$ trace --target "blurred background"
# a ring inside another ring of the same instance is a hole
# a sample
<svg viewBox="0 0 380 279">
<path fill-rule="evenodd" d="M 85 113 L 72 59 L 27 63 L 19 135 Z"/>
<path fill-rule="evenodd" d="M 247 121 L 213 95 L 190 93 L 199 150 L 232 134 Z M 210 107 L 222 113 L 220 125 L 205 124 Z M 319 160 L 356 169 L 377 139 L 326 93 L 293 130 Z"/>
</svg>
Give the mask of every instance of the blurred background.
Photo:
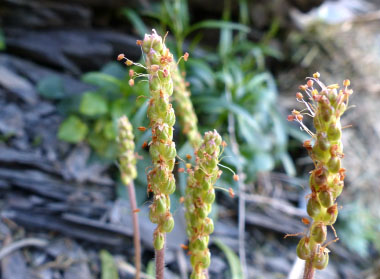
<svg viewBox="0 0 380 279">
<path fill-rule="evenodd" d="M 188 63 L 180 63 L 181 70 L 185 71 L 201 132 L 216 128 L 229 144 L 222 162 L 242 175 L 240 181 L 235 182 L 226 170 L 217 185 L 227 189 L 231 186 L 238 195 L 235 199 L 220 190 L 212 215 L 216 225 L 211 241 L 212 263 L 210 267 L 210 278 L 297 278 L 296 237 L 284 239 L 284 234 L 303 232 L 305 228 L 300 219 L 306 216 L 305 204 L 308 191 L 308 172 L 314 167 L 301 143 L 308 137 L 296 124 L 287 122 L 286 117 L 293 108 L 300 108 L 294 96 L 304 79 L 318 70 L 324 83 L 340 83 L 346 78 L 350 79 L 354 92 L 351 109 L 343 116 L 343 125 L 352 125 L 343 132 L 345 158 L 342 163 L 347 170 L 345 188 L 339 200 L 341 207 L 336 228 L 341 240 L 328 247 L 332 251 L 328 268 L 318 274 L 319 278 L 380 278 L 379 240 L 380 234 L 379 182 L 380 166 L 378 109 L 380 104 L 380 2 L 376 0 L 282 0 L 257 1 L 253 0 L 166 0 L 162 1 L 82 0 L 1 0 L 0 5 L 0 245 L 1 275 L 3 279 L 47 279 L 134 278 L 131 216 L 125 187 L 120 182 L 116 159 L 116 120 L 125 113 L 135 127 L 148 125 L 146 114 L 148 93 L 146 82 L 136 82 L 134 87 L 128 87 L 128 72 L 123 64 L 115 61 L 120 52 L 135 61 L 141 60 L 141 51 L 135 41 L 154 28 L 163 36 L 168 30 L 167 45 L 178 59 L 186 50 L 190 55 Z M 149 133 L 135 130 L 136 149 L 140 156 L 136 186 L 143 245 L 143 271 L 149 276 L 153 271 L 152 225 L 149 221 L 145 170 L 150 164 L 149 153 L 140 146 L 151 137 Z M 187 242 L 180 199 L 186 184 L 186 174 L 177 174 L 178 183 L 172 206 L 176 221 L 176 228 L 170 235 L 166 254 L 167 278 L 188 278 L 189 259 L 179 245 Z M 176 123 L 175 137 L 178 153 L 182 158 L 194 152 Z"/>
</svg>

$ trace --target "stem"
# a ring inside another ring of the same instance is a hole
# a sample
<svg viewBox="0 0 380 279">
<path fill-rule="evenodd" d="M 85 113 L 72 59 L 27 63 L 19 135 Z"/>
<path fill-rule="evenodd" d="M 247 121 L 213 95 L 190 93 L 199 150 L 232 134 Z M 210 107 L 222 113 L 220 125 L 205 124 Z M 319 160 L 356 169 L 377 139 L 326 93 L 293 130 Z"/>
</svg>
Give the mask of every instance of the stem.
<svg viewBox="0 0 380 279">
<path fill-rule="evenodd" d="M 312 251 L 310 258 L 307 260 L 306 261 L 305 266 L 303 279 L 314 279 L 315 269 L 313 266 L 313 260 L 315 253 L 315 246 L 314 249 Z M 312 244 L 313 246 L 313 243 Z"/>
<path fill-rule="evenodd" d="M 312 260 L 307 260 L 305 265 L 305 269 L 303 279 L 313 279 L 314 277 L 315 269 L 314 269 Z"/>
<path fill-rule="evenodd" d="M 164 279 L 165 260 L 165 243 L 164 246 L 161 250 L 155 250 L 156 270 L 156 279 Z"/>
<path fill-rule="evenodd" d="M 209 273 L 208 269 L 205 269 L 204 274 L 206 279 L 209 279 Z"/>
<path fill-rule="evenodd" d="M 135 193 L 135 189 L 133 181 L 127 186 L 128 190 L 129 196 L 132 213 L 134 236 L 135 259 L 135 266 L 136 270 L 135 279 L 140 279 L 141 265 L 141 255 L 140 236 L 138 219 L 137 210 L 136 197 Z"/>
</svg>

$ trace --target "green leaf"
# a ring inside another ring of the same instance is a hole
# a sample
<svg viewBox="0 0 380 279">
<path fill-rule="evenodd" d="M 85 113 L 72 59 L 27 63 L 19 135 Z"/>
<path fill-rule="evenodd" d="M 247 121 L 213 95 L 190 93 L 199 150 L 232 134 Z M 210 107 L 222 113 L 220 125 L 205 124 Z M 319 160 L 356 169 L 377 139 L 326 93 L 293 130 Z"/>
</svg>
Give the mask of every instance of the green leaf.
<svg viewBox="0 0 380 279">
<path fill-rule="evenodd" d="M 214 241 L 215 245 L 219 247 L 225 255 L 229 264 L 231 271 L 231 279 L 242 279 L 243 277 L 243 272 L 241 266 L 240 261 L 238 257 L 231 248 L 230 248 L 226 245 L 220 240 L 218 239 L 214 239 Z"/>
<path fill-rule="evenodd" d="M 102 88 L 108 88 L 120 91 L 122 87 L 123 89 L 124 83 L 112 75 L 99 72 L 90 72 L 82 76 L 81 80 L 87 83 L 92 84 L 98 86 Z"/>
<path fill-rule="evenodd" d="M 108 112 L 107 101 L 103 96 L 95 92 L 90 91 L 86 92 L 83 94 L 79 110 L 83 115 L 90 116 L 102 115 L 107 113 Z"/>
<path fill-rule="evenodd" d="M 102 157 L 109 159 L 112 159 L 116 158 L 118 150 L 117 145 L 115 140 L 109 140 L 105 137 L 102 128 L 101 130 L 96 132 L 94 131 L 91 132 L 88 137 L 88 141 L 90 145 L 96 152 L 98 154 Z"/>
<path fill-rule="evenodd" d="M 4 50 L 6 49 L 6 45 L 5 40 L 6 42 L 4 34 L 2 30 L 0 30 L 0 50 Z"/>
<path fill-rule="evenodd" d="M 101 69 L 101 73 L 114 77 L 118 79 L 122 79 L 125 78 L 126 74 L 126 69 L 119 64 L 121 63 L 115 62 L 109 62 Z"/>
<path fill-rule="evenodd" d="M 116 126 L 114 122 L 112 121 L 107 121 L 104 126 L 103 134 L 107 140 L 116 140 L 117 132 Z"/>
<path fill-rule="evenodd" d="M 192 32 L 198 29 L 206 28 L 210 28 L 229 29 L 236 30 L 249 33 L 250 29 L 248 26 L 242 24 L 230 22 L 229 21 L 217 20 L 205 20 L 197 23 L 188 28 L 185 33 L 185 37 Z"/>
<path fill-rule="evenodd" d="M 272 170 L 275 164 L 274 165 L 274 160 L 271 154 L 270 153 L 262 152 L 256 152 L 253 158 L 253 164 L 258 172 L 261 171 L 268 171 Z"/>
<path fill-rule="evenodd" d="M 212 69 L 211 69 L 209 65 L 202 60 L 198 59 L 191 59 L 187 62 L 187 66 L 191 69 L 191 73 L 193 77 L 195 77 L 191 83 L 195 82 L 196 81 L 203 81 L 206 85 L 206 87 L 211 87 L 211 88 L 215 86 L 215 76 Z"/>
<path fill-rule="evenodd" d="M 111 115 L 114 120 L 116 120 L 120 118 L 120 117 L 124 115 L 128 116 L 130 115 L 132 110 L 134 107 L 133 103 L 131 103 L 131 101 L 126 98 L 120 98 L 122 99 L 118 99 L 112 102 L 111 107 Z"/>
<path fill-rule="evenodd" d="M 225 109 L 232 112 L 237 115 L 239 115 L 246 120 L 257 133 L 261 133 L 261 129 L 257 122 L 247 110 L 243 107 L 237 104 L 228 102 L 224 99 L 211 97 L 201 97 L 203 98 L 198 98 L 194 100 L 197 103 L 204 105 L 202 108 L 206 111 L 209 110 L 216 110 Z"/>
<path fill-rule="evenodd" d="M 61 140 L 72 143 L 77 143 L 83 140 L 85 137 L 88 131 L 88 126 L 77 117 L 73 115 L 69 117 L 60 125 L 58 133 L 58 138 Z"/>
<path fill-rule="evenodd" d="M 101 274 L 101 279 L 117 279 L 119 278 L 116 264 L 115 263 L 113 256 L 107 251 L 105 250 L 101 250 L 100 252 L 101 266 L 102 271 Z"/>
<path fill-rule="evenodd" d="M 150 276 L 154 278 L 155 278 L 155 262 L 156 261 L 153 260 L 149 261 L 149 264 L 148 262 L 146 273 Z"/>
<path fill-rule="evenodd" d="M 296 174 L 296 169 L 294 165 L 293 161 L 289 154 L 286 152 L 284 152 L 280 154 L 280 158 L 283 166 L 284 166 L 285 171 L 287 174 L 288 175 L 294 177 Z"/>
<path fill-rule="evenodd" d="M 60 99 L 64 97 L 65 96 L 65 92 L 63 83 L 62 79 L 59 76 L 53 75 L 44 78 L 38 82 L 37 86 L 37 90 L 41 96 L 42 96 L 48 99 Z"/>
<path fill-rule="evenodd" d="M 139 35 L 139 36 L 143 37 L 144 35 L 144 34 L 148 33 L 148 29 L 144 23 L 141 19 L 139 15 L 133 10 L 128 8 L 124 8 L 122 12 L 124 16 L 126 16 L 132 24 Z"/>
</svg>

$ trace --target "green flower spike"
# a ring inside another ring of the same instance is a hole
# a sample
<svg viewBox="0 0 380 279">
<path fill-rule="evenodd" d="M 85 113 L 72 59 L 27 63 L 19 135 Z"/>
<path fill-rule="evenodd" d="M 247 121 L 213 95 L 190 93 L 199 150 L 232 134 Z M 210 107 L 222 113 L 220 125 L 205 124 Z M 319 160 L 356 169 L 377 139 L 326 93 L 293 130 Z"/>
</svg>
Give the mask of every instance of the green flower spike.
<svg viewBox="0 0 380 279">
<path fill-rule="evenodd" d="M 173 126 L 175 123 L 175 114 L 169 99 L 173 92 L 173 84 L 171 76 L 170 68 L 173 61 L 173 56 L 166 47 L 161 37 L 153 30 L 152 35 L 145 35 L 144 39 L 141 43 L 145 56 L 146 65 L 149 76 L 149 87 L 151 96 L 147 113 L 150 120 L 150 125 L 152 132 L 152 140 L 150 144 L 150 154 L 152 158 L 153 168 L 148 174 L 148 184 L 154 195 L 152 204 L 150 207 L 150 220 L 157 225 L 154 235 L 154 248 L 157 250 L 162 250 L 165 242 L 165 234 L 171 231 L 174 226 L 174 220 L 170 211 L 170 196 L 175 190 L 175 179 L 172 173 L 174 167 L 176 154 L 175 143 L 172 141 L 173 137 Z"/>
<path fill-rule="evenodd" d="M 121 172 L 121 176 L 122 182 L 126 185 L 130 185 L 133 180 L 137 177 L 136 164 L 136 157 L 134 151 L 135 148 L 133 131 L 132 130 L 132 126 L 126 116 L 122 116 L 118 121 L 118 129 L 119 133 L 118 134 L 117 141 L 119 145 L 119 163 Z"/>
<path fill-rule="evenodd" d="M 119 147 L 119 162 L 121 174 L 121 179 L 123 183 L 127 186 L 130 202 L 131 209 L 133 216 L 134 241 L 135 255 L 135 264 L 136 272 L 135 279 L 139 279 L 141 270 L 141 249 L 139 228 L 137 212 L 138 212 L 137 208 L 135 190 L 134 186 L 133 181 L 137 176 L 136 165 L 136 156 L 134 151 L 135 147 L 134 140 L 134 136 L 132 130 L 132 126 L 125 115 L 118 119 L 118 133 L 117 140 Z"/>
<path fill-rule="evenodd" d="M 172 63 L 172 68 L 171 72 L 173 80 L 174 86 L 174 92 L 173 96 L 176 103 L 176 109 L 179 119 L 180 123 L 183 128 L 183 132 L 188 138 L 193 148 L 197 148 L 201 144 L 202 138 L 198 130 L 198 119 L 195 113 L 193 105 L 190 98 L 191 93 L 186 87 L 184 77 L 180 73 L 177 63 Z M 183 56 L 186 62 L 188 55 L 187 53 Z"/>
<path fill-rule="evenodd" d="M 288 116 L 288 121 L 296 121 L 300 124 L 302 128 L 312 136 L 312 140 L 308 140 L 304 142 L 304 146 L 308 151 L 310 156 L 314 162 L 315 168 L 311 173 L 310 182 L 311 193 L 307 205 L 307 213 L 311 217 L 312 221 L 309 226 L 308 234 L 302 238 L 297 247 L 297 253 L 300 258 L 306 260 L 305 273 L 304 278 L 309 279 L 313 278 L 315 269 L 322 269 L 327 266 L 329 257 L 326 240 L 327 232 L 327 226 L 332 226 L 336 221 L 338 214 L 338 208 L 336 200 L 341 193 L 344 185 L 345 169 L 341 167 L 341 160 L 344 156 L 343 151 L 343 146 L 341 140 L 342 129 L 340 119 L 348 106 L 349 96 L 354 92 L 348 88 L 350 81 L 346 79 L 343 83 L 343 88 L 339 90 L 339 85 L 335 84 L 326 86 L 319 80 L 319 73 L 315 73 L 312 78 L 308 78 L 307 84 L 300 86 L 300 89 L 305 92 L 307 96 L 307 100 L 304 99 L 304 95 L 298 91 L 296 96 L 298 101 L 304 103 L 308 111 L 307 114 L 313 117 L 313 122 L 315 129 L 315 134 L 308 129 L 302 121 L 304 116 L 299 112 L 293 109 L 292 114 Z M 314 88 L 315 83 L 320 87 L 320 91 Z M 332 241 L 338 241 L 335 230 L 333 229 L 336 238 Z"/>
<path fill-rule="evenodd" d="M 221 152 L 222 139 L 218 133 L 216 131 L 205 133 L 203 142 L 195 153 L 196 157 L 196 167 L 188 170 L 189 175 L 187 183 L 185 202 L 186 211 L 185 215 L 187 223 L 187 232 L 189 239 L 189 250 L 191 257 L 190 261 L 193 269 L 190 279 L 206 279 L 205 274 L 206 270 L 210 264 L 210 253 L 208 248 L 209 236 L 213 231 L 214 227 L 212 219 L 207 217 L 211 211 L 213 203 L 215 199 L 215 193 L 214 186 L 221 173 L 218 167 L 219 159 Z"/>
</svg>

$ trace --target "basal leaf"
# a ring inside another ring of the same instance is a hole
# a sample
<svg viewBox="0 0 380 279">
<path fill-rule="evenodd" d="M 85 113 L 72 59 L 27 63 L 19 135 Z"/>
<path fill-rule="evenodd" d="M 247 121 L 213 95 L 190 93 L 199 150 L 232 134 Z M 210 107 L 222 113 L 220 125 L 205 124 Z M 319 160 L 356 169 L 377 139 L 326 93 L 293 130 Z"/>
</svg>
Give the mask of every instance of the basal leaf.
<svg viewBox="0 0 380 279">
<path fill-rule="evenodd" d="M 83 115 L 90 116 L 102 115 L 107 113 L 108 112 L 108 108 L 107 101 L 103 96 L 98 93 L 90 91 L 84 93 L 81 101 L 79 110 Z"/>
<path fill-rule="evenodd" d="M 88 128 L 86 124 L 80 120 L 77 116 L 71 115 L 73 116 L 68 117 L 64 122 L 62 122 L 59 128 L 58 134 L 58 138 L 61 140 L 72 143 L 77 143 L 83 140 L 88 132 Z"/>
</svg>

